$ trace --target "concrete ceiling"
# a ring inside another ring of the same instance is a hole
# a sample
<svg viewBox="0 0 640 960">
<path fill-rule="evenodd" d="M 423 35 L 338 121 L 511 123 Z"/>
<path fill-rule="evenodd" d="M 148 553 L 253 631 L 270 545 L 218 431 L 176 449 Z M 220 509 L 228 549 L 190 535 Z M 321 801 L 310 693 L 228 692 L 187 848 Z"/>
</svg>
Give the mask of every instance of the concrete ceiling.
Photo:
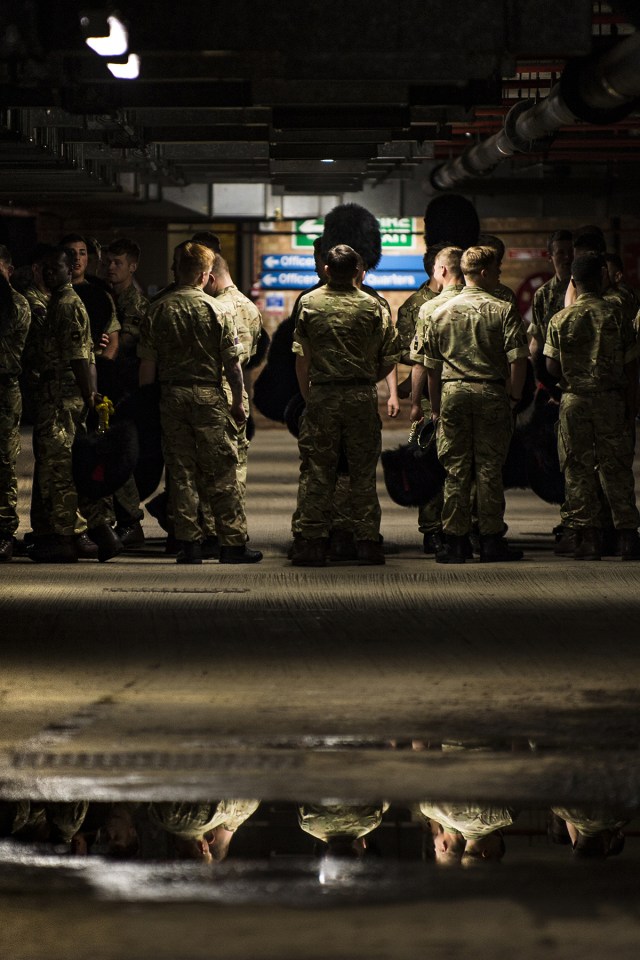
<svg viewBox="0 0 640 960">
<path fill-rule="evenodd" d="M 74 3 L 63 0 L 26 0 L 0 17 L 0 204 L 102 202 L 110 196 L 137 203 L 161 199 L 163 187 L 205 183 L 269 183 L 277 193 L 338 195 L 389 179 L 410 178 L 498 130 L 508 107 L 522 97 L 544 98 L 569 59 L 587 56 L 632 31 L 633 4 L 604 4 L 581 0 L 566 4 L 536 0 L 405 0 L 397 5 L 371 0 L 303 4 L 289 0 L 234 0 L 234 4 L 183 2 Z M 612 177 L 637 172 L 640 116 L 632 113 L 624 122 L 596 129 L 586 124 L 561 132 L 538 158 L 552 182 L 558 171 Z M 107 33 L 106 16 L 115 12 L 128 28 L 128 52 L 110 60 L 125 61 L 131 51 L 142 61 L 138 80 L 115 80 L 102 57 L 86 46 L 85 37 Z"/>
</svg>

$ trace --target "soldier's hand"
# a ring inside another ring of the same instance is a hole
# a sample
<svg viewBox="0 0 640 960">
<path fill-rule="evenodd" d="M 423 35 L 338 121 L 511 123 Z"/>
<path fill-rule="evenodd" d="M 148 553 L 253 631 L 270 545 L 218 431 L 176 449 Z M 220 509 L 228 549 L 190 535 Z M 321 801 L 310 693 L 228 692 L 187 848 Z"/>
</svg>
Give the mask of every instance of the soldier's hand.
<svg viewBox="0 0 640 960">
<path fill-rule="evenodd" d="M 108 333 L 102 333 L 99 346 L 102 349 L 106 349 L 110 343 L 110 338 Z"/>
<path fill-rule="evenodd" d="M 421 406 L 419 403 L 414 402 L 411 406 L 410 413 L 410 419 L 412 422 L 419 421 L 423 419 L 423 414 Z"/>
<path fill-rule="evenodd" d="M 244 409 L 241 402 L 237 404 L 231 404 L 230 411 L 232 417 L 238 427 L 242 427 L 246 422 L 246 417 Z"/>
<path fill-rule="evenodd" d="M 395 418 L 398 414 L 400 410 L 399 402 L 397 397 L 389 397 L 387 404 L 387 415 L 390 417 Z"/>
</svg>

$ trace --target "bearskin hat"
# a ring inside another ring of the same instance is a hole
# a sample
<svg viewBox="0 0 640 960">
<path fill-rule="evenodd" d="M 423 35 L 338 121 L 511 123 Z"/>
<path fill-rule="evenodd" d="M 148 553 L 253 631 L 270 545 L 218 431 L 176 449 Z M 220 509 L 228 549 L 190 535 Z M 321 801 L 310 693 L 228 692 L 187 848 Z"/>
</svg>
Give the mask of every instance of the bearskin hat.
<svg viewBox="0 0 640 960">
<path fill-rule="evenodd" d="M 355 203 L 346 203 L 334 207 L 325 217 L 321 246 L 321 252 L 324 258 L 333 247 L 339 244 L 348 244 L 363 258 L 366 270 L 374 269 L 380 261 L 382 249 L 380 229 L 376 217 L 365 208 Z"/>
<path fill-rule="evenodd" d="M 427 248 L 435 244 L 443 242 L 458 246 L 464 249 L 478 244 L 480 227 L 478 215 L 472 203 L 465 197 L 455 194 L 443 194 L 435 197 L 429 202 L 425 212 L 425 240 Z"/>
</svg>

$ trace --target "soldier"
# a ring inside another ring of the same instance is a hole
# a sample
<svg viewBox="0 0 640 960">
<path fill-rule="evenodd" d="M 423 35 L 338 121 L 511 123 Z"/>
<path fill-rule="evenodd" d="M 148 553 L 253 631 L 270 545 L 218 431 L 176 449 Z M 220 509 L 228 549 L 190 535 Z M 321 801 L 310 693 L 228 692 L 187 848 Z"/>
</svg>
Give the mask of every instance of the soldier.
<svg viewBox="0 0 640 960">
<path fill-rule="evenodd" d="M 564 827 L 575 857 L 601 859 L 621 853 L 624 846 L 624 835 L 621 829 L 630 821 L 624 812 L 604 807 L 552 807 L 552 813 Z"/>
<path fill-rule="evenodd" d="M 86 555 L 77 542 L 79 537 L 87 532 L 98 548 L 98 560 L 105 562 L 123 551 L 122 545 L 110 525 L 111 517 L 108 503 L 104 500 L 94 503 L 83 501 L 81 515 L 72 473 L 72 447 L 78 425 L 87 408 L 94 407 L 96 395 L 93 367 L 93 349 L 88 315 L 71 284 L 71 265 L 74 254 L 60 247 L 43 260 L 43 278 L 51 294 L 38 352 L 40 377 L 37 414 L 34 429 L 34 448 L 38 465 L 40 493 L 49 531 L 35 538 L 28 557 L 37 562 L 73 562 Z"/>
<path fill-rule="evenodd" d="M 434 268 L 437 255 L 448 245 L 444 244 L 433 244 L 423 257 L 424 270 L 428 275 L 428 280 L 424 283 L 405 300 L 398 310 L 396 327 L 398 332 L 400 352 L 400 362 L 407 365 L 412 363 L 410 352 L 415 335 L 418 318 L 421 308 L 440 293 L 442 288 L 434 274 Z M 409 379 L 398 387 L 399 396 L 404 397 L 409 396 L 411 384 Z"/>
<path fill-rule="evenodd" d="M 303 831 L 327 844 L 329 853 L 334 855 L 361 856 L 367 847 L 366 836 L 381 825 L 383 815 L 389 808 L 388 801 L 376 804 L 364 805 L 333 804 L 329 805 L 302 804 L 298 808 L 298 823 Z"/>
<path fill-rule="evenodd" d="M 420 814 L 428 820 L 432 835 L 436 862 L 441 865 L 454 865 L 472 859 L 497 862 L 503 858 L 505 851 L 505 845 L 502 833 L 503 828 L 513 825 L 517 815 L 515 810 L 509 807 L 496 807 L 467 803 L 452 804 L 424 801 L 419 804 Z"/>
<path fill-rule="evenodd" d="M 75 291 L 83 303 L 89 317 L 91 336 L 95 351 L 95 355 L 112 361 L 117 354 L 120 328 L 113 300 L 108 292 L 103 281 L 96 277 L 90 277 L 87 273 L 89 254 L 86 239 L 78 234 L 68 234 L 60 241 L 60 246 L 71 251 L 73 256 L 72 271 L 72 283 Z"/>
<path fill-rule="evenodd" d="M 484 233 L 479 235 L 478 244 L 489 247 L 494 251 L 497 261 L 499 269 L 501 269 L 506 250 L 504 242 L 497 236 L 490 234 Z M 499 281 L 496 287 L 492 292 L 494 296 L 510 304 L 518 309 L 517 297 L 512 289 Z"/>
<path fill-rule="evenodd" d="M 116 306 L 116 311 L 120 329 L 117 355 L 114 360 L 119 380 L 125 395 L 133 393 L 138 389 L 138 368 L 137 347 L 140 335 L 140 325 L 149 305 L 148 299 L 137 289 L 134 280 L 140 257 L 140 246 L 129 238 L 121 238 L 111 242 L 105 251 L 106 274 Z M 143 544 L 145 539 L 141 523 L 144 514 L 140 506 L 140 499 L 135 480 L 132 476 L 114 495 L 114 506 L 117 523 L 116 531 L 126 549 Z"/>
<path fill-rule="evenodd" d="M 240 359 L 243 368 L 256 353 L 257 345 L 262 333 L 262 317 L 255 304 L 239 291 L 232 280 L 226 260 L 220 255 L 216 255 L 209 281 L 205 287 L 205 292 L 214 297 L 218 303 L 224 306 L 232 316 L 243 352 Z M 246 423 L 237 431 L 238 457 L 238 478 L 243 504 L 245 500 L 249 441 L 246 437 Z M 243 392 L 243 402 L 246 418 L 250 413 L 249 397 L 245 385 Z M 228 405 L 232 402 L 231 388 L 223 376 L 223 388 Z"/>
<path fill-rule="evenodd" d="M 548 253 L 554 268 L 554 276 L 535 291 L 532 306 L 532 321 L 528 330 L 532 357 L 542 356 L 549 321 L 553 315 L 563 308 L 565 295 L 569 284 L 573 254 L 572 236 L 568 230 L 557 230 L 549 236 L 547 244 Z"/>
<path fill-rule="evenodd" d="M 150 820 L 173 837 L 175 853 L 179 859 L 201 859 L 209 862 L 213 860 L 220 861 L 226 858 L 233 835 L 237 830 L 258 808 L 259 800 L 238 800 L 198 803 L 165 802 L 151 803 L 148 808 Z"/>
<path fill-rule="evenodd" d="M 440 294 L 424 303 L 419 312 L 409 358 L 414 364 L 411 376 L 411 392 L 413 400 L 411 410 L 411 421 L 419 421 L 426 417 L 430 419 L 432 411 L 429 399 L 423 395 L 427 377 L 427 369 L 424 365 L 425 357 L 425 338 L 431 316 L 441 306 L 464 290 L 464 282 L 459 260 L 463 252 L 461 248 L 452 246 L 441 249 L 436 256 L 432 269 L 433 279 L 441 290 Z M 420 508 L 418 517 L 419 523 L 419 530 L 423 535 L 423 549 L 426 554 L 434 554 L 443 547 L 442 532 L 442 520 L 443 492 Z"/>
<path fill-rule="evenodd" d="M 299 487 L 299 538 L 294 541 L 291 560 L 294 565 L 325 565 L 338 458 L 341 445 L 345 451 L 351 486 L 351 498 L 358 562 L 364 564 L 384 564 L 383 550 L 379 539 L 380 509 L 375 486 L 375 474 L 381 446 L 381 422 L 378 414 L 376 382 L 389 374 L 398 359 L 394 328 L 385 322 L 381 305 L 376 300 L 357 288 L 356 281 L 361 272 L 359 256 L 353 248 L 341 244 L 328 251 L 326 268 L 327 284 L 301 298 L 293 345 L 299 386 L 307 408 L 300 427 L 301 478 L 305 478 Z"/>
<path fill-rule="evenodd" d="M 0 248 L 0 562 L 10 561 L 13 555 L 15 539 L 14 535 L 18 528 L 16 463 L 20 449 L 20 422 L 22 410 L 22 400 L 18 381 L 21 371 L 21 359 L 30 324 L 30 312 L 27 300 L 11 288 L 12 258 L 9 250 L 3 244 Z"/>
<path fill-rule="evenodd" d="M 262 559 L 261 552 L 246 548 L 247 534 L 246 519 L 236 473 L 238 461 L 237 442 L 231 436 L 230 416 L 239 428 L 246 422 L 242 399 L 243 383 L 239 358 L 242 352 L 231 317 L 215 300 L 203 292 L 216 256 L 204 246 L 189 242 L 179 250 L 176 263 L 177 288 L 151 306 L 142 326 L 139 348 L 141 386 L 155 382 L 157 372 L 161 387 L 161 418 L 165 461 L 171 476 L 170 493 L 176 537 L 181 543 L 178 563 L 202 563 L 202 530 L 198 519 L 197 470 L 201 470 L 207 485 L 220 542 L 220 563 L 253 563 Z M 228 408 L 222 386 L 223 370 L 231 389 L 232 403 Z"/>
<path fill-rule="evenodd" d="M 499 300 L 490 293 L 498 285 L 499 269 L 494 251 L 487 247 L 470 247 L 461 257 L 461 267 L 466 283 L 465 290 L 434 312 L 428 325 L 424 361 L 427 371 L 433 420 L 438 422 L 438 456 L 446 472 L 442 518 L 446 543 L 436 554 L 436 562 L 463 563 L 467 557 L 471 518 L 470 501 L 472 481 L 476 481 L 481 563 L 522 559 L 522 552 L 509 548 L 503 537 L 504 503 L 502 473 L 513 428 L 511 411 L 520 400 L 525 378 L 528 351 L 521 319 L 514 307 Z"/>
<path fill-rule="evenodd" d="M 550 322 L 544 352 L 549 373 L 562 381 L 558 443 L 560 462 L 565 475 L 566 497 L 565 507 L 576 535 L 574 559 L 599 560 L 602 553 L 601 522 L 598 477 L 611 512 L 618 539 L 618 552 L 623 560 L 640 559 L 640 541 L 637 530 L 640 519 L 636 505 L 632 467 L 638 378 L 638 345 L 631 320 L 601 297 L 607 274 L 604 258 L 595 252 L 577 256 L 572 265 L 572 280 L 577 296 L 575 303 L 556 314 Z"/>
</svg>

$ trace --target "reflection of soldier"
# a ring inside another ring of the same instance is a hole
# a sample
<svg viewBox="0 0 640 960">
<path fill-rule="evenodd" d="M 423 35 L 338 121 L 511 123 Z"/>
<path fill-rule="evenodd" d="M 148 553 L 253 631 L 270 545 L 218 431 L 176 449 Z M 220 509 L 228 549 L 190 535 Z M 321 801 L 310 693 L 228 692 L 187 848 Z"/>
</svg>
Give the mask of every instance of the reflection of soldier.
<svg viewBox="0 0 640 960">
<path fill-rule="evenodd" d="M 354 525 L 359 563 L 385 563 L 379 537 L 380 509 L 375 487 L 375 471 L 380 452 L 381 426 L 377 408 L 376 382 L 388 374 L 397 360 L 394 328 L 385 325 L 381 305 L 354 285 L 359 271 L 359 256 L 350 246 L 338 245 L 327 256 L 327 285 L 303 296 L 293 346 L 300 390 L 307 403 L 300 431 L 301 475 L 307 479 L 300 486 L 299 519 L 300 539 L 295 541 L 292 556 L 293 565 L 321 565 L 325 563 L 331 518 L 331 503 L 336 481 L 337 461 L 342 443 L 349 468 Z"/>
<path fill-rule="evenodd" d="M 505 850 L 504 840 L 500 831 L 513 824 L 517 815 L 516 811 L 509 807 L 483 806 L 479 804 L 463 803 L 454 804 L 424 801 L 419 804 L 420 814 L 429 820 L 433 838 L 435 858 L 439 864 L 448 865 L 461 862 L 464 857 L 495 861 L 503 858 Z"/>
<path fill-rule="evenodd" d="M 478 517 L 481 542 L 481 562 L 491 562 L 522 559 L 522 553 L 509 547 L 503 537 L 504 501 L 502 475 L 513 427 L 510 410 L 520 401 L 526 372 L 528 350 L 520 316 L 512 306 L 499 300 L 490 293 L 498 284 L 499 270 L 493 251 L 487 247 L 470 247 L 461 257 L 461 267 L 466 283 L 465 290 L 433 313 L 428 328 L 425 354 L 433 419 L 438 421 L 438 456 L 446 472 L 442 520 L 447 542 L 436 554 L 437 563 L 464 563 L 467 555 L 471 518 L 470 502 L 472 481 L 476 481 Z"/>
<path fill-rule="evenodd" d="M 576 533 L 574 559 L 600 559 L 602 545 L 598 475 L 618 533 L 618 550 L 624 560 L 640 559 L 640 541 L 636 532 L 640 519 L 635 503 L 634 482 L 632 469 L 637 388 L 638 348 L 631 320 L 601 298 L 603 276 L 607 272 L 603 258 L 593 252 L 575 258 L 571 272 L 578 296 L 574 304 L 555 315 L 550 322 L 544 351 L 550 375 L 563 378 L 563 395 L 560 408 L 559 445 L 560 464 L 565 473 L 566 497 L 563 513 Z"/>
<path fill-rule="evenodd" d="M 552 807 L 552 814 L 564 822 L 575 856 L 583 858 L 593 858 L 600 859 L 619 854 L 624 846 L 624 836 L 621 831 L 628 821 L 627 817 L 614 810 L 598 807 Z"/>
<path fill-rule="evenodd" d="M 230 416 L 238 427 L 246 422 L 242 399 L 243 383 L 239 357 L 241 353 L 231 316 L 203 291 L 213 263 L 214 254 L 203 245 L 188 243 L 178 251 L 177 269 L 178 289 L 152 304 L 143 325 L 138 353 L 141 359 L 140 386 L 155 382 L 157 370 L 161 388 L 161 419 L 165 460 L 171 476 L 170 492 L 176 538 L 182 543 L 178 563 L 202 563 L 201 541 L 202 531 L 198 517 L 197 472 L 201 472 L 207 484 L 220 545 L 220 563 L 247 563 L 262 560 L 262 553 L 246 548 L 247 533 L 246 520 L 236 473 L 238 456 L 236 443 L 231 439 Z M 223 368 L 232 392 L 233 401 L 228 409 L 222 388 Z"/>
<path fill-rule="evenodd" d="M 0 811 L 0 836 L 11 837 L 26 843 L 35 842 L 70 845 L 73 838 L 81 829 L 89 806 L 88 801 L 62 802 L 38 802 L 26 800 L 13 803 L 2 803 Z"/>
<path fill-rule="evenodd" d="M 149 817 L 151 821 L 173 836 L 176 853 L 180 859 L 199 859 L 219 861 L 226 858 L 233 833 L 256 811 L 260 801 L 235 799 L 204 803 L 158 802 L 149 804 Z"/>
<path fill-rule="evenodd" d="M 0 245 L 0 563 L 12 560 L 14 545 L 14 535 L 18 528 L 16 463 L 20 449 L 20 435 L 19 431 L 22 408 L 21 394 L 18 381 L 21 371 L 21 358 L 30 323 L 30 312 L 27 299 L 12 290 L 9 281 L 12 269 L 11 255 L 6 247 Z"/>
<path fill-rule="evenodd" d="M 345 804 L 321 805 L 303 804 L 298 807 L 298 819 L 301 830 L 328 844 L 329 852 L 335 855 L 346 854 L 361 854 L 366 847 L 365 837 L 380 826 L 383 815 L 390 806 L 387 802 L 373 805 L 349 805 Z"/>
</svg>

